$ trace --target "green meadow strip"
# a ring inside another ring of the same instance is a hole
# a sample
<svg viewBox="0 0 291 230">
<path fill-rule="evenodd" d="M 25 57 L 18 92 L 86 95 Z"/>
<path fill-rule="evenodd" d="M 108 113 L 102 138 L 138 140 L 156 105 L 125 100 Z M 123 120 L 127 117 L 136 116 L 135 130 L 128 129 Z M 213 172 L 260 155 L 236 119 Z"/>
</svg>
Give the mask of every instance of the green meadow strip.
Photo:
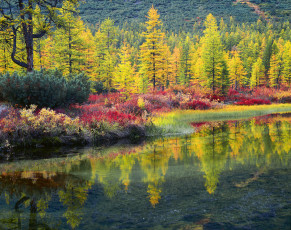
<svg viewBox="0 0 291 230">
<path fill-rule="evenodd" d="M 291 104 L 273 104 L 271 105 L 243 106 L 225 106 L 224 108 L 215 110 L 197 110 L 175 111 L 168 113 L 159 114 L 157 117 L 153 118 L 153 124 L 156 129 L 150 130 L 150 135 L 154 136 L 157 135 L 166 135 L 185 134 L 189 134 L 194 132 L 194 128 L 189 123 L 196 122 L 219 121 L 227 120 L 231 120 L 246 119 L 251 117 L 260 116 L 277 113 L 287 113 L 291 112 Z"/>
</svg>

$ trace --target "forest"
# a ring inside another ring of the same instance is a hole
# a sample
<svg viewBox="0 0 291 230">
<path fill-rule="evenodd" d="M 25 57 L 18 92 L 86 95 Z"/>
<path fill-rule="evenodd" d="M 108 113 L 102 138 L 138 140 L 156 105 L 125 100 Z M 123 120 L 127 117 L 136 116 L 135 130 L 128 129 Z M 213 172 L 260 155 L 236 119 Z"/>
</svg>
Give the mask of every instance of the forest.
<svg viewBox="0 0 291 230">
<path fill-rule="evenodd" d="M 177 0 L 129 0 L 125 1 L 113 0 L 110 1 L 106 0 L 93 1 L 95 0 L 87 0 L 85 3 L 80 5 L 80 15 L 85 22 L 95 25 L 95 24 L 100 23 L 109 17 L 113 19 L 118 26 L 122 26 L 126 20 L 127 23 L 133 23 L 145 22 L 146 18 L 144 18 L 152 4 L 158 10 L 165 28 L 170 31 L 177 32 L 185 31 L 190 32 L 193 30 L 193 24 L 203 18 L 204 20 L 209 13 L 213 14 L 217 18 L 225 17 L 224 18 L 228 23 L 230 16 L 234 17 L 240 23 L 246 22 L 253 23 L 259 19 L 260 15 L 256 14 L 255 10 L 252 5 L 253 4 L 261 10 L 266 18 L 277 21 L 285 21 L 290 19 L 291 2 L 287 0 L 219 0 L 185 0 L 181 1 Z"/>
<path fill-rule="evenodd" d="M 26 138 L 21 138 L 24 145 L 31 143 L 42 133 L 51 141 L 52 137 L 64 133 L 81 137 L 82 141 L 87 141 L 87 135 L 107 137 L 108 130 L 123 129 L 130 127 L 129 133 L 136 135 L 145 135 L 142 126 L 150 123 L 151 117 L 154 113 L 176 110 L 214 109 L 223 107 L 229 104 L 240 105 L 255 105 L 277 103 L 289 103 L 291 99 L 291 32 L 289 20 L 273 20 L 261 17 L 254 22 L 246 22 L 236 21 L 234 17 L 215 17 L 210 13 L 204 18 L 197 18 L 190 29 L 176 33 L 166 29 L 158 11 L 153 4 L 144 17 L 146 22 L 130 23 L 125 20 L 117 25 L 114 20 L 108 17 L 99 24 L 94 25 L 85 23 L 79 15 L 79 4 L 74 1 L 65 1 L 58 7 L 45 8 L 40 0 L 40 4 L 24 6 L 20 10 L 19 18 L 13 19 L 13 6 L 10 15 L 1 7 L 0 54 L 0 77 L 1 101 L 13 104 L 0 114 L 1 139 L 3 143 L 14 143 L 26 133 Z M 53 140 L 58 143 L 64 140 Z M 29 33 L 34 30 L 37 34 Z"/>
</svg>

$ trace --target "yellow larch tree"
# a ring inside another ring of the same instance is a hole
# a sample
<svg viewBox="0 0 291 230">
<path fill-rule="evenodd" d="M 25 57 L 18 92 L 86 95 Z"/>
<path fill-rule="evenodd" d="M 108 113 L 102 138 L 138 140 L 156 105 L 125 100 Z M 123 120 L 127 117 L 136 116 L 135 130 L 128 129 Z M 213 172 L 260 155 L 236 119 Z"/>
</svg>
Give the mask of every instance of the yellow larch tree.
<svg viewBox="0 0 291 230">
<path fill-rule="evenodd" d="M 85 60 L 81 70 L 87 73 L 90 78 L 92 81 L 96 80 L 96 72 L 94 66 L 95 68 L 95 55 L 96 45 L 94 39 L 94 37 L 90 29 L 88 28 L 85 29 L 85 30 L 81 32 L 81 36 L 84 40 L 85 41 L 84 52 L 84 58 Z"/>
<path fill-rule="evenodd" d="M 96 71 L 95 69 L 96 75 L 96 81 L 102 81 L 108 90 L 113 87 L 113 77 L 115 68 L 117 61 L 117 50 L 116 46 L 117 40 L 117 32 L 118 28 L 114 25 L 114 21 L 109 18 L 102 22 L 99 29 L 95 35 L 96 51 L 95 55 Z"/>
<path fill-rule="evenodd" d="M 176 46 L 173 51 L 173 53 L 170 58 L 170 65 L 171 79 L 173 79 L 175 84 L 177 85 L 178 83 L 178 79 L 180 71 L 181 58 L 181 54 L 180 49 Z"/>
<path fill-rule="evenodd" d="M 159 74 L 161 77 L 162 86 L 167 88 L 172 85 L 175 81 L 171 72 L 171 53 L 169 48 L 165 43 L 163 49 L 162 55 L 163 53 L 162 61 L 162 65 Z"/>
<path fill-rule="evenodd" d="M 243 63 L 237 50 L 233 51 L 233 56 L 229 61 L 229 71 L 230 81 L 231 87 L 237 90 L 239 86 L 240 87 L 242 82 L 244 82 L 244 77 L 246 74 L 245 67 L 244 69 Z"/>
<path fill-rule="evenodd" d="M 114 73 L 113 80 L 114 78 L 114 84 L 115 88 L 121 91 L 128 97 L 130 93 L 135 91 L 135 77 L 136 75 L 135 70 L 130 60 L 131 56 L 130 53 L 131 47 L 127 44 L 125 42 L 121 50 L 120 59 L 121 60 L 116 69 Z"/>
<path fill-rule="evenodd" d="M 291 84 L 291 42 L 289 41 L 287 41 L 284 46 L 283 61 L 283 80 L 284 84 L 288 85 L 290 88 Z"/>
<path fill-rule="evenodd" d="M 283 51 L 284 46 L 283 41 L 282 39 L 278 39 L 280 40 L 274 42 L 272 48 L 272 53 L 270 61 L 269 78 L 271 88 L 272 87 L 280 88 L 281 85 L 283 81 L 283 74 L 282 76 L 283 68 Z"/>
<path fill-rule="evenodd" d="M 154 89 L 158 86 L 160 87 L 163 85 L 161 77 L 162 77 L 161 72 L 163 62 L 164 34 L 161 29 L 162 22 L 159 19 L 160 17 L 156 9 L 152 5 L 152 7 L 149 11 L 147 16 L 148 20 L 146 23 L 146 32 L 144 33 L 145 41 L 141 46 L 141 68 L 146 78 L 151 82 Z"/>
<path fill-rule="evenodd" d="M 192 54 L 191 67 L 191 73 L 193 77 L 192 78 L 191 83 L 195 85 L 207 86 L 206 85 L 206 81 L 204 77 L 203 76 L 204 72 L 203 65 L 203 61 L 201 55 L 201 47 L 196 47 L 198 48 L 194 50 Z"/>
<path fill-rule="evenodd" d="M 250 81 L 250 87 L 253 88 L 254 88 L 263 84 L 264 83 L 265 73 L 264 75 L 265 69 L 261 58 L 257 58 L 259 59 L 253 64 L 252 73 Z"/>
<path fill-rule="evenodd" d="M 54 34 L 54 44 L 55 66 L 58 68 L 66 75 L 80 72 L 81 68 L 84 66 L 85 60 L 85 43 L 84 39 L 81 35 L 85 28 L 84 24 L 80 17 L 76 17 L 73 12 L 77 11 L 76 10 L 74 4 L 68 1 L 64 1 L 60 17 L 62 21 L 63 26 L 57 29 Z"/>
</svg>

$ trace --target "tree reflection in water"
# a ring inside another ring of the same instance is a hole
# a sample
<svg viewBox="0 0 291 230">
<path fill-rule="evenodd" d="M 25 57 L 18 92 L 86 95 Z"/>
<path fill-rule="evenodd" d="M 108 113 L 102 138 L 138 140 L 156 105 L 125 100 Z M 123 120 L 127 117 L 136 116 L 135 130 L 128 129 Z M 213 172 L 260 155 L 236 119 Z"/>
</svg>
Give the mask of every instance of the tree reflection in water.
<svg viewBox="0 0 291 230">
<path fill-rule="evenodd" d="M 163 186 L 175 171 L 177 178 L 181 172 L 173 166 L 183 165 L 182 171 L 187 168 L 194 168 L 203 173 L 205 190 L 213 196 L 218 188 L 221 174 L 227 172 L 240 165 L 251 165 L 257 167 L 257 172 L 247 180 L 236 181 L 235 186 L 239 188 L 244 188 L 255 181 L 270 168 L 280 165 L 288 166 L 290 162 L 283 157 L 291 152 L 291 120 L 290 116 L 278 115 L 261 117 L 243 121 L 233 121 L 211 122 L 192 124 L 197 131 L 188 137 L 170 137 L 151 141 L 139 146 L 112 147 L 107 149 L 84 149 L 80 155 L 57 159 L 4 163 L 0 164 L 0 198 L 5 197 L 7 207 L 11 207 L 10 202 L 15 202 L 14 210 L 6 211 L 5 217 L 0 211 L 0 228 L 9 229 L 15 228 L 22 229 L 24 225 L 31 229 L 50 229 L 57 228 L 59 223 L 53 223 L 47 222 L 46 215 L 52 204 L 56 205 L 53 201 L 57 195 L 60 204 L 59 208 L 67 223 L 73 228 L 79 227 L 86 212 L 85 208 L 88 197 L 88 193 L 97 186 L 101 188 L 105 197 L 110 200 L 119 199 L 120 194 L 125 193 L 128 197 L 133 196 L 131 188 L 136 189 L 135 185 L 131 185 L 132 181 L 144 184 L 146 196 L 153 208 L 157 207 L 163 198 Z"/>
</svg>

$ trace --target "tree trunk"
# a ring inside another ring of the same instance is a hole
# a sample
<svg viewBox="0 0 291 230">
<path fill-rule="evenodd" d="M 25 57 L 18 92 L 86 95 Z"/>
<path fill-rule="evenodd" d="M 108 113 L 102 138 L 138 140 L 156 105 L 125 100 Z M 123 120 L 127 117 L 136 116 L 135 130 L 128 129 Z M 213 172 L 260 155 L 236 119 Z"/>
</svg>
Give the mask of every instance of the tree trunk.
<svg viewBox="0 0 291 230">
<path fill-rule="evenodd" d="M 33 62 L 33 41 L 32 36 L 29 36 L 26 43 L 27 59 L 27 63 L 28 67 L 27 68 L 27 72 L 32 72 L 34 67 Z"/>
<path fill-rule="evenodd" d="M 72 43 L 71 28 L 69 23 L 69 32 L 68 30 L 69 34 L 69 48 L 68 46 L 69 50 L 69 73 L 72 74 L 72 52 L 71 54 L 72 50 L 71 52 L 72 48 Z"/>
<path fill-rule="evenodd" d="M 32 0 L 29 0 L 28 3 L 28 9 L 25 9 L 23 2 L 23 0 L 19 0 L 19 8 L 21 12 L 21 20 L 22 20 L 21 24 L 23 32 L 25 43 L 27 58 L 27 62 L 25 66 L 26 69 L 27 67 L 27 72 L 32 72 L 33 70 L 33 32 L 32 13 L 33 9 L 32 4 Z M 15 40 L 15 50 L 16 48 L 16 39 Z M 26 20 L 25 15 L 27 15 L 27 19 Z M 14 32 L 15 39 L 16 37 L 16 35 Z M 20 64 L 18 63 L 14 61 L 16 64 Z"/>
<path fill-rule="evenodd" d="M 153 63 L 153 85 L 155 91 L 156 83 L 156 64 L 155 49 L 155 43 L 153 43 L 153 61 L 152 59 Z"/>
</svg>

